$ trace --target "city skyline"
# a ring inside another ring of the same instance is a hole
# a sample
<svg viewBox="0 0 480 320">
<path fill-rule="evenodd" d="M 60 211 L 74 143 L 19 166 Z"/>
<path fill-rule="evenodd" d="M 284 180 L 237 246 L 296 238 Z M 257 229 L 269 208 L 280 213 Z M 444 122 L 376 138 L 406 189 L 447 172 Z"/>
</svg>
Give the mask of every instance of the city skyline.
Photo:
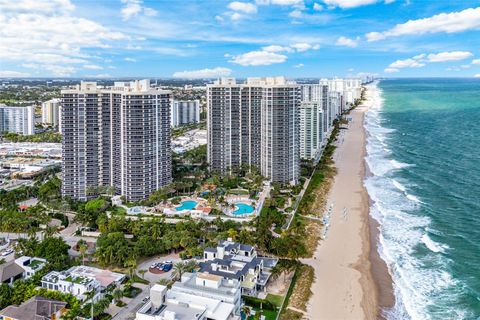
<svg viewBox="0 0 480 320">
<path fill-rule="evenodd" d="M 440 1 L 428 3 L 412 0 L 275 0 L 162 2 L 134 0 L 104 1 L 99 3 L 62 0 L 44 2 L 23 0 L 14 3 L 0 2 L 0 77 L 58 77 L 99 78 L 123 77 L 198 78 L 265 76 L 284 75 L 291 78 L 321 76 L 328 77 L 353 77 L 371 74 L 381 77 L 467 77 L 480 76 L 479 38 L 475 36 L 480 27 L 480 9 L 478 1 Z"/>
</svg>

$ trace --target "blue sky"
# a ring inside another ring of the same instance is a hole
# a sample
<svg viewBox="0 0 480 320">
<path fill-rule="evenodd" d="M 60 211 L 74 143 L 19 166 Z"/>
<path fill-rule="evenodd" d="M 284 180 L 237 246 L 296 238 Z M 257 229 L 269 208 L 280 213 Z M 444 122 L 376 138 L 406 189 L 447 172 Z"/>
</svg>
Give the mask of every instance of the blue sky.
<svg viewBox="0 0 480 320">
<path fill-rule="evenodd" d="M 423 77 L 436 76 L 467 77 L 480 76 L 480 0 L 449 1 L 445 0 L 249 0 L 233 1 L 209 0 L 198 1 L 136 0 L 79 1 L 71 0 L 26 0 L 8 1 L 0 0 L 0 77 L 185 77 L 190 78 L 228 76 L 236 77 L 282 75 L 289 77 L 318 77 L 375 75 L 393 77 Z"/>
</svg>

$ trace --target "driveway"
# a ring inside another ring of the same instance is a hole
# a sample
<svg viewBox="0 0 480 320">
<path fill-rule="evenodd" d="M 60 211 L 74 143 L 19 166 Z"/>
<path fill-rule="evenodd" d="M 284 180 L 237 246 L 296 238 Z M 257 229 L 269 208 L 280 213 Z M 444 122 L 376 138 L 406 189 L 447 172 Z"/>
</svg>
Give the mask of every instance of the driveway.
<svg viewBox="0 0 480 320">
<path fill-rule="evenodd" d="M 150 287 L 149 285 L 140 284 L 135 282 L 134 286 L 142 289 L 142 292 L 140 293 L 134 298 L 129 301 L 126 297 L 122 299 L 127 305 L 116 315 L 111 320 L 131 320 L 135 319 L 137 310 L 144 304 L 143 299 L 149 297 L 149 293 Z"/>
<path fill-rule="evenodd" d="M 150 266 L 154 263 L 158 262 L 167 261 L 171 261 L 175 264 L 177 262 L 181 260 L 178 254 L 170 254 L 168 255 L 160 255 L 149 258 L 143 261 L 139 262 L 137 269 L 137 274 L 139 270 L 147 270 L 144 276 L 145 280 L 149 281 L 152 285 L 156 283 L 161 279 L 172 279 L 173 269 L 171 271 L 159 274 L 155 274 L 148 271 Z"/>
</svg>

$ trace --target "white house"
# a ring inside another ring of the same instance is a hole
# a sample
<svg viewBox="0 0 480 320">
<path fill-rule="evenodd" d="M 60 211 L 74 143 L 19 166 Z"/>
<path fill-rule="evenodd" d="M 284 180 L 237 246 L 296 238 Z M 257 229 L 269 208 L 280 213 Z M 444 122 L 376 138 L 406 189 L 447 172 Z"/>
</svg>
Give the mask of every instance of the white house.
<svg viewBox="0 0 480 320">
<path fill-rule="evenodd" d="M 151 288 L 149 301 L 137 311 L 136 320 L 205 320 L 209 319 L 216 320 L 235 320 L 240 319 L 241 296 L 240 291 L 240 283 L 235 280 L 228 280 L 221 277 L 204 273 L 187 273 L 182 276 L 181 281 L 174 283 L 171 289 L 160 285 L 155 285 Z"/>
<path fill-rule="evenodd" d="M 116 286 L 120 284 L 125 277 L 125 275 L 97 268 L 85 266 L 76 266 L 64 271 L 52 271 L 43 277 L 41 281 L 41 286 L 46 289 L 59 291 L 65 293 L 70 293 L 82 300 L 86 300 L 86 294 L 94 290 L 95 292 L 99 293 L 103 290 L 111 286 Z"/>
</svg>

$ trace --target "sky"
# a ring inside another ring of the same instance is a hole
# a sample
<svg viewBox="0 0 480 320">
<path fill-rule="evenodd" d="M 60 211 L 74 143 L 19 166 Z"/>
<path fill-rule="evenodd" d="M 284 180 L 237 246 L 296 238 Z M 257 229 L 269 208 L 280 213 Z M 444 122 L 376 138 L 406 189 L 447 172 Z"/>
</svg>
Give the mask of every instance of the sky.
<svg viewBox="0 0 480 320">
<path fill-rule="evenodd" d="M 0 0 L 0 77 L 51 77 L 102 78 L 119 77 L 202 78 L 264 76 L 284 75 L 291 78 L 354 77 L 373 75 L 380 77 L 480 77 L 480 0 L 248 0 L 234 1 L 212 0 L 47 0 Z"/>
</svg>

